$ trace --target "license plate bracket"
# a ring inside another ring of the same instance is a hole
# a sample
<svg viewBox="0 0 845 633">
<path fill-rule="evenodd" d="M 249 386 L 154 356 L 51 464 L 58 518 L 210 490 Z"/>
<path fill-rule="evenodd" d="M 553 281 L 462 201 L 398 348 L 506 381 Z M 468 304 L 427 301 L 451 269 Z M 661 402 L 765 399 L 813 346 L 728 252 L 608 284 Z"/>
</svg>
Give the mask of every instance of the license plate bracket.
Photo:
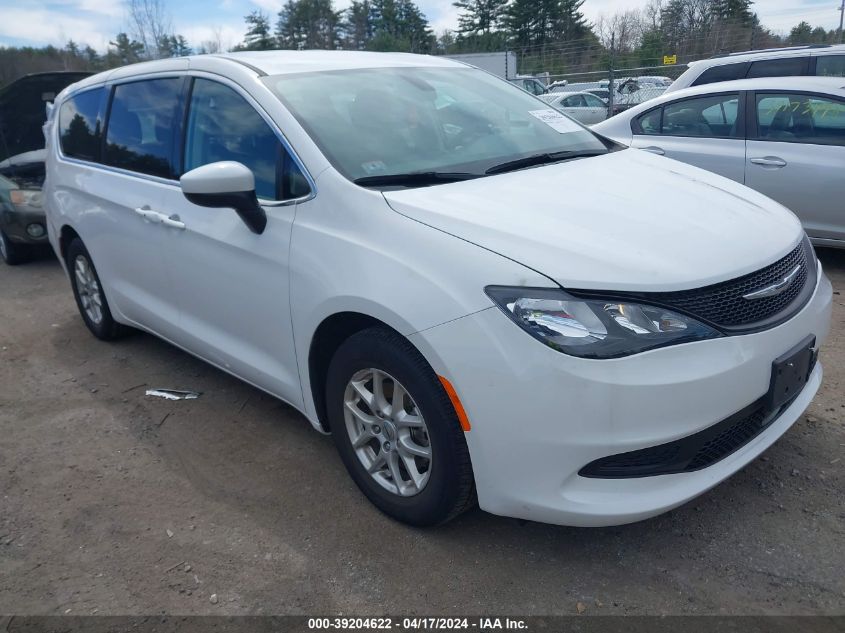
<svg viewBox="0 0 845 633">
<path fill-rule="evenodd" d="M 773 361 L 769 391 L 767 395 L 767 408 L 771 411 L 777 410 L 797 395 L 805 387 L 816 361 L 817 353 L 815 346 L 815 336 L 810 335 L 793 348 Z"/>
</svg>

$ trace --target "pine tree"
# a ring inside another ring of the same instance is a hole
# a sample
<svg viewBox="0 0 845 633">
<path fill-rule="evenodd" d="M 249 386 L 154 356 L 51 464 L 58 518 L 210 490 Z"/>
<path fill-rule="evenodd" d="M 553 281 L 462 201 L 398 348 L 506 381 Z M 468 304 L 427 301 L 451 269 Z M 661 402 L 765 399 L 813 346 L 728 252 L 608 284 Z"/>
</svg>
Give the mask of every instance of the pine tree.
<svg viewBox="0 0 845 633">
<path fill-rule="evenodd" d="M 244 18 L 248 28 L 247 32 L 244 39 L 244 43 L 235 48 L 239 50 L 266 50 L 273 49 L 276 43 L 271 34 L 271 28 L 269 17 L 260 10 L 255 10 Z"/>
<path fill-rule="evenodd" d="M 486 35 L 498 29 L 501 20 L 508 0 L 456 0 L 452 5 L 462 10 L 458 18 L 458 32 L 462 35 Z"/>
<path fill-rule="evenodd" d="M 511 45 L 518 47 L 527 47 L 533 45 L 536 36 L 538 20 L 536 14 L 534 0 L 512 0 L 505 10 L 502 20 L 504 29 L 509 33 Z"/>
<path fill-rule="evenodd" d="M 371 17 L 371 8 L 369 0 L 353 0 L 345 13 L 342 25 L 346 47 L 356 50 L 364 50 L 369 42 L 374 36 L 374 28 Z"/>
<path fill-rule="evenodd" d="M 370 7 L 370 19 L 373 29 L 373 37 L 368 43 L 367 48 L 371 50 L 388 51 L 401 51 L 419 53 L 428 53 L 434 48 L 435 40 L 427 21 L 415 3 L 411 0 L 371 0 Z"/>
<path fill-rule="evenodd" d="M 288 0 L 279 13 L 276 29 L 276 38 L 280 47 L 290 49 L 335 49 L 340 41 L 339 33 L 340 13 L 334 11 L 331 0 Z"/>
<path fill-rule="evenodd" d="M 711 14 L 714 18 L 732 22 L 738 25 L 746 26 L 750 25 L 754 15 L 751 9 L 754 0 L 712 0 L 711 5 Z"/>
<path fill-rule="evenodd" d="M 108 65 L 124 65 L 139 62 L 144 52 L 144 47 L 142 43 L 136 40 L 131 40 L 125 32 L 118 33 L 114 41 L 110 41 L 110 46 L 115 48 L 109 48 L 108 54 L 111 60 L 117 60 L 116 64 L 111 63 Z"/>
</svg>

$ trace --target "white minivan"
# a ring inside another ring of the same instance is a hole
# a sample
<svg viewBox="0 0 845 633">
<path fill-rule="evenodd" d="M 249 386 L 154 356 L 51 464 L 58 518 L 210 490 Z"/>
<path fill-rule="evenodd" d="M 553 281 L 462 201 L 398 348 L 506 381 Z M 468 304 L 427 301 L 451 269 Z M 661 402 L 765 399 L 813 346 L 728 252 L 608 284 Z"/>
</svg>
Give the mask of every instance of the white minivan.
<svg viewBox="0 0 845 633">
<path fill-rule="evenodd" d="M 46 203 L 50 241 L 65 266 L 84 322 L 98 339 L 115 339 L 132 327 L 152 333 L 298 408 L 318 431 L 331 432 L 344 464 L 363 493 L 388 515 L 415 525 L 441 524 L 476 503 L 491 513 L 567 525 L 600 526 L 636 521 L 667 511 L 708 490 L 768 449 L 804 412 L 823 380 L 816 352 L 828 332 L 832 290 L 795 215 L 757 192 L 706 171 L 606 141 L 514 85 L 459 63 L 436 57 L 355 52 L 288 51 L 205 55 L 132 65 L 84 79 L 60 94 L 45 129 L 48 140 Z"/>
</svg>

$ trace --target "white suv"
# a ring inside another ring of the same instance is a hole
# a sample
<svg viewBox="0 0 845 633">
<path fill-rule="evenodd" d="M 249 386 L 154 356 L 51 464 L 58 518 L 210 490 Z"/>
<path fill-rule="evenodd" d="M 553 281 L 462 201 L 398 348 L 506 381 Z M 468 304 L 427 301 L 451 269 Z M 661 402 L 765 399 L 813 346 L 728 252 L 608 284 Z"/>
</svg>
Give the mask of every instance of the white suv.
<svg viewBox="0 0 845 633">
<path fill-rule="evenodd" d="M 690 63 L 688 69 L 670 85 L 666 92 L 671 92 L 688 87 L 746 78 L 796 76 L 828 76 L 845 77 L 845 45 L 812 45 L 806 46 L 762 50 L 728 54 Z"/>
<path fill-rule="evenodd" d="M 504 80 L 444 58 L 398 54 L 312 51 L 239 53 L 162 60 L 109 71 L 77 83 L 59 95 L 48 125 L 48 173 L 45 191 L 50 241 L 66 268 L 82 318 L 96 338 L 115 339 L 132 327 L 151 332 L 296 407 L 318 431 L 330 432 L 352 478 L 374 504 L 394 518 L 418 525 L 443 523 L 475 502 L 492 513 L 563 524 L 594 526 L 631 522 L 666 511 L 706 491 L 767 450 L 804 412 L 823 379 L 816 351 L 828 332 L 832 290 L 796 217 L 775 202 L 728 179 L 607 141 Z M 622 203 L 619 191 L 638 191 Z"/>
</svg>

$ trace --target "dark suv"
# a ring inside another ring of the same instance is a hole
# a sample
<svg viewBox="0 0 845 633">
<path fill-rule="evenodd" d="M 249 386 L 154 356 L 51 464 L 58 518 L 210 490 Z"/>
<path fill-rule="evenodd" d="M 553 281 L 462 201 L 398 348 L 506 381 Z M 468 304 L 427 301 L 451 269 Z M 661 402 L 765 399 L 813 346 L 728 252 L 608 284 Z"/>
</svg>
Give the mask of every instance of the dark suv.
<svg viewBox="0 0 845 633">
<path fill-rule="evenodd" d="M 26 75 L 0 90 L 0 254 L 7 264 L 13 265 L 25 260 L 32 247 L 48 243 L 47 239 L 41 190 L 45 175 L 45 144 L 42 127 L 46 120 L 46 104 L 67 86 L 91 74 L 86 72 L 50 72 Z"/>
</svg>

